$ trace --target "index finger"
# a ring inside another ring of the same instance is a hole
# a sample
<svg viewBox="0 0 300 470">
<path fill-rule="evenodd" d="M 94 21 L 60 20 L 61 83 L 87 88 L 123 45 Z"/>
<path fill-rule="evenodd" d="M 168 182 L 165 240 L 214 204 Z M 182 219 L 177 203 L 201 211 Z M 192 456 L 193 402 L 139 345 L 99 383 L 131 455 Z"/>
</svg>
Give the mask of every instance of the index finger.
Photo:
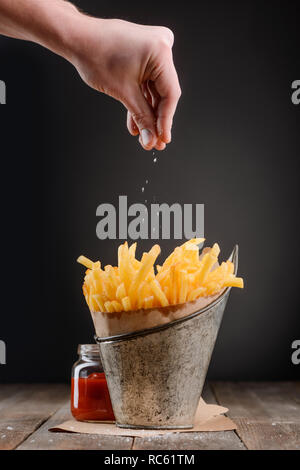
<svg viewBox="0 0 300 470">
<path fill-rule="evenodd" d="M 155 87 L 160 96 L 160 99 L 156 111 L 158 135 L 163 142 L 168 143 L 171 141 L 171 130 L 174 116 L 179 99 L 181 95 L 181 91 L 176 70 L 171 57 L 164 66 L 159 76 L 155 81 Z"/>
</svg>

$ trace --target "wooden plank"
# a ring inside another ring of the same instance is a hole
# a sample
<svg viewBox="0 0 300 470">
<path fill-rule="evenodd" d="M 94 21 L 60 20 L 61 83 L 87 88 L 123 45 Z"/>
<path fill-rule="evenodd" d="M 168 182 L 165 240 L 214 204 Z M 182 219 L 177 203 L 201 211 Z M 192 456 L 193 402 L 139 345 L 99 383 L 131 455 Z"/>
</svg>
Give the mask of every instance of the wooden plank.
<svg viewBox="0 0 300 470">
<path fill-rule="evenodd" d="M 71 418 L 69 408 L 69 403 L 66 403 L 46 422 L 19 446 L 16 450 L 100 450 L 128 450 L 132 448 L 133 442 L 133 438 L 120 436 L 109 436 L 86 434 L 81 434 L 62 432 L 50 432 L 49 428 L 54 427 Z"/>
<path fill-rule="evenodd" d="M 172 433 L 159 436 L 144 438 L 135 438 L 133 449 L 136 450 L 229 450 L 245 450 L 246 448 L 234 431 L 220 431 L 218 432 L 208 432 L 186 433 Z M 203 399 L 210 404 L 217 404 L 216 399 L 207 383 L 206 382 L 202 395 Z"/>
<path fill-rule="evenodd" d="M 7 450 L 13 449 L 18 445 L 40 426 L 46 420 L 66 401 L 66 398 L 69 394 L 69 387 L 65 385 L 47 384 L 37 384 L 33 385 L 23 385 L 1 386 L 0 417 L 0 450 Z"/>
<path fill-rule="evenodd" d="M 133 449 L 136 450 L 245 450 L 245 447 L 236 434 L 232 431 L 221 431 L 217 432 L 208 432 L 167 434 L 160 436 L 145 438 L 135 438 Z"/>
<path fill-rule="evenodd" d="M 71 434 L 67 433 L 50 433 L 48 429 L 70 418 L 69 407 L 69 385 L 0 385 L 0 449 L 74 449 L 102 449 L 106 450 L 125 449 L 175 450 L 228 449 L 251 449 L 300 449 L 300 382 L 270 383 L 244 383 L 214 382 L 211 387 L 217 398 L 218 403 L 229 408 L 229 416 L 238 424 L 238 436 L 234 431 L 201 433 L 174 433 L 148 438 L 141 438 L 119 437 Z M 216 403 L 215 398 L 210 388 L 206 386 L 202 395 L 208 403 Z"/>
<path fill-rule="evenodd" d="M 4 404 L 4 400 L 6 400 L 16 394 L 20 389 L 21 385 L 19 384 L 1 384 L 0 387 L 0 410 L 3 408 Z"/>
<path fill-rule="evenodd" d="M 218 401 L 222 405 L 229 408 L 229 415 L 233 420 L 237 418 L 247 418 L 248 420 L 270 422 L 276 421 L 285 422 L 300 422 L 300 382 L 261 382 L 257 383 L 249 382 L 240 382 L 236 383 L 228 382 L 213 382 L 212 387 Z"/>
<path fill-rule="evenodd" d="M 285 423 L 275 422 L 271 423 L 261 422 L 254 422 L 240 418 L 236 420 L 238 428 L 238 433 L 240 437 L 246 445 L 249 450 L 300 450 L 300 423 Z"/>
<path fill-rule="evenodd" d="M 238 426 L 237 433 L 248 449 L 273 450 L 288 450 L 300 448 L 300 382 L 268 383 L 242 383 L 216 382 L 212 384 L 213 389 L 220 404 L 229 408 L 228 416 L 232 418 Z"/>
</svg>

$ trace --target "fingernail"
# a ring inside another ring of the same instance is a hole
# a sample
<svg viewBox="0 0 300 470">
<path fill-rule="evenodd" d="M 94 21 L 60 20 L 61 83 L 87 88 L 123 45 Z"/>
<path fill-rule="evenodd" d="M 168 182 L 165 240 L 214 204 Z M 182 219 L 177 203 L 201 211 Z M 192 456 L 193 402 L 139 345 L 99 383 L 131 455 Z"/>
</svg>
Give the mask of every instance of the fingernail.
<svg viewBox="0 0 300 470">
<path fill-rule="evenodd" d="M 141 134 L 142 141 L 144 146 L 147 147 L 149 145 L 153 138 L 151 131 L 150 131 L 147 129 L 142 129 Z"/>
</svg>

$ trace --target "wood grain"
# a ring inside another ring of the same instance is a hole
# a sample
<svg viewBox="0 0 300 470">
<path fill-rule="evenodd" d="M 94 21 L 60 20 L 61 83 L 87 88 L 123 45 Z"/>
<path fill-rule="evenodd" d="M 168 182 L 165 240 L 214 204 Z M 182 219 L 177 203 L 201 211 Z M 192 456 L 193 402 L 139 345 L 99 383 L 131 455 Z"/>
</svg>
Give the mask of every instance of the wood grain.
<svg viewBox="0 0 300 470">
<path fill-rule="evenodd" d="M 45 384 L 37 384 L 35 385 L 1 385 L 0 390 L 0 450 L 7 450 L 13 449 L 31 434 L 61 406 L 66 400 L 69 393 L 69 389 L 66 385 L 54 384 L 49 385 Z"/>
<path fill-rule="evenodd" d="M 267 450 L 276 449 L 281 450 L 300 449 L 300 382 L 264 383 L 246 383 L 214 382 L 212 387 L 220 404 L 229 408 L 228 416 L 232 418 L 238 426 L 237 433 L 248 449 L 262 449 Z"/>
<path fill-rule="evenodd" d="M 63 432 L 51 432 L 47 429 L 54 427 L 71 418 L 69 408 L 69 403 L 66 403 L 46 422 L 34 433 L 21 444 L 18 448 L 18 450 L 97 450 L 128 450 L 132 448 L 133 442 L 133 438 L 129 437 L 115 436 L 109 436 L 86 434 L 79 434 Z"/>
<path fill-rule="evenodd" d="M 254 422 L 243 419 L 237 419 L 235 423 L 239 426 L 237 431 L 240 437 L 244 442 L 249 450 L 300 450 L 300 423 L 285 423 L 275 422 L 271 423 L 267 422 Z"/>
<path fill-rule="evenodd" d="M 145 438 L 135 438 L 133 449 L 136 450 L 229 450 L 227 449 L 236 450 L 246 450 L 245 446 L 233 431 L 220 431 L 218 432 L 183 433 L 181 433 Z"/>
<path fill-rule="evenodd" d="M 237 432 L 232 431 L 193 433 L 174 433 L 148 438 L 135 438 L 118 436 L 84 435 L 68 433 L 52 433 L 47 430 L 70 418 L 69 405 L 69 385 L 49 384 L 24 385 L 20 384 L 0 385 L 0 449 L 72 449 L 81 450 L 85 449 L 122 450 L 137 449 L 154 450 L 163 450 L 246 449 L 267 449 L 300 450 L 300 382 L 268 383 L 251 383 L 213 382 L 210 387 L 206 385 L 202 396 L 209 403 L 217 403 L 230 409 L 228 414 L 238 425 Z"/>
</svg>

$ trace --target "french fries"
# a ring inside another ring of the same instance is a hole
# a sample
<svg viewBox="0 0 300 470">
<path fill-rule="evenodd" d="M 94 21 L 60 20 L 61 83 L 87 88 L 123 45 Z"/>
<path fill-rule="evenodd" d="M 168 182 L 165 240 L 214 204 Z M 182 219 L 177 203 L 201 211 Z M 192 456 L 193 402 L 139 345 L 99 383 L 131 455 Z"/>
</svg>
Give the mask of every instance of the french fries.
<svg viewBox="0 0 300 470">
<path fill-rule="evenodd" d="M 100 261 L 94 262 L 84 256 L 80 256 L 77 261 L 87 268 L 83 286 L 84 295 L 91 312 L 99 311 L 108 313 L 165 307 L 196 300 L 200 297 L 215 295 L 227 287 L 236 287 L 243 288 L 243 279 L 235 276 L 233 263 L 229 261 L 225 262 L 218 266 L 218 257 L 221 251 L 217 243 L 200 258 L 198 245 L 205 240 L 197 238 L 191 240 L 176 248 L 163 264 L 155 267 L 155 262 L 161 251 L 159 245 L 154 245 L 148 253 L 144 253 L 140 261 L 136 257 L 136 242 L 129 247 L 127 242 L 119 246 L 118 253 L 118 267 L 107 265 L 102 269 Z"/>
</svg>

